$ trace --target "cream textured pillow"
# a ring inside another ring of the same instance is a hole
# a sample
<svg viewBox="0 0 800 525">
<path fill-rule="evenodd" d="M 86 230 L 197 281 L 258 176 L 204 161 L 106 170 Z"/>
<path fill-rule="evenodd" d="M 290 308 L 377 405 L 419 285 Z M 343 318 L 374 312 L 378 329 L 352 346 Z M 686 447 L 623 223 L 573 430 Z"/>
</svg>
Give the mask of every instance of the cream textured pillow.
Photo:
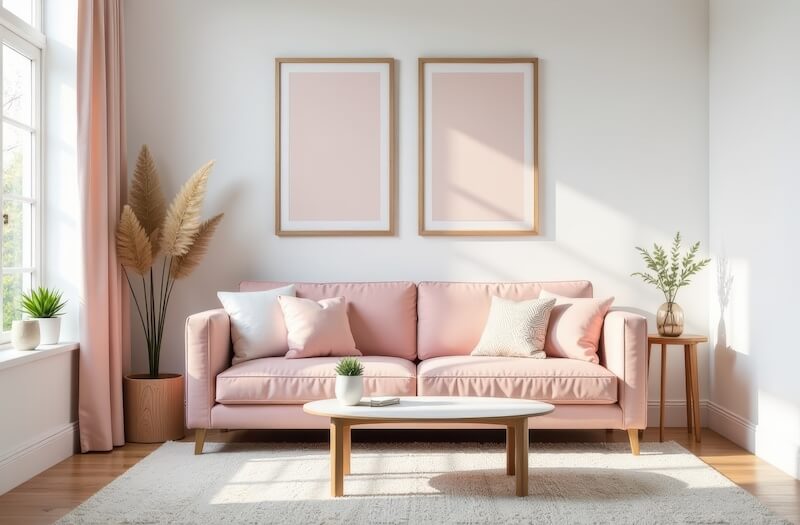
<svg viewBox="0 0 800 525">
<path fill-rule="evenodd" d="M 555 299 L 536 299 L 517 302 L 493 296 L 488 317 L 480 340 L 471 354 L 477 356 L 501 356 L 542 358 L 546 357 L 544 350 L 544 344 L 550 313 L 555 303 Z"/>
<path fill-rule="evenodd" d="M 288 333 L 287 337 L 289 350 L 285 357 L 289 359 L 298 358 L 334 356 L 362 356 L 361 352 L 356 349 L 347 314 L 347 304 L 344 296 L 317 301 L 301 298 L 282 296 L 279 300 Z"/>
<path fill-rule="evenodd" d="M 596 298 L 575 298 L 563 297 L 543 290 L 539 297 L 557 300 L 550 319 L 545 346 L 545 351 L 549 357 L 563 357 L 599 363 L 597 354 L 604 318 L 614 300 L 614 297 L 600 299 Z"/>
<path fill-rule="evenodd" d="M 282 295 L 295 296 L 294 284 L 267 291 L 251 292 L 218 292 L 218 297 L 231 321 L 231 337 L 234 351 L 233 364 L 253 359 L 265 357 L 283 356 L 287 350 L 286 330 L 281 310 L 277 298 Z"/>
</svg>

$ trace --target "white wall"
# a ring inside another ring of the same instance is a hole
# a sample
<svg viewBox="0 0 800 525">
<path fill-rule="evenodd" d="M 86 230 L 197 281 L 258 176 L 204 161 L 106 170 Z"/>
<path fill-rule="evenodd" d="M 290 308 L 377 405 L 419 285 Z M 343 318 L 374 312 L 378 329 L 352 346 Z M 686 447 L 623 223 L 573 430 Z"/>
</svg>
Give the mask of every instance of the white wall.
<svg viewBox="0 0 800 525">
<path fill-rule="evenodd" d="M 455 0 L 384 2 L 370 0 L 298 1 L 129 0 L 125 3 L 129 150 L 132 158 L 142 143 L 150 144 L 169 195 L 205 160 L 216 159 L 205 214 L 227 213 L 206 260 L 193 276 L 175 286 L 161 365 L 164 371 L 183 370 L 183 321 L 187 314 L 218 306 L 215 291 L 235 289 L 241 279 L 326 280 L 522 280 L 591 279 L 597 295 L 616 295 L 618 304 L 653 313 L 663 299 L 628 275 L 642 266 L 632 247 L 657 241 L 666 243 L 679 228 L 687 239 L 708 242 L 707 130 L 707 3 L 693 0 L 535 1 L 528 0 L 470 1 Z M 273 234 L 274 58 L 278 56 L 390 56 L 398 58 L 399 234 L 392 238 L 278 238 Z M 543 235 L 537 238 L 424 238 L 417 236 L 417 56 L 518 56 L 540 57 L 540 109 Z M 708 325 L 705 276 L 677 298 L 687 310 L 689 331 L 704 331 Z M 671 353 L 669 400 L 683 400 L 683 362 L 679 352 Z M 134 369 L 147 367 L 140 331 L 134 330 Z M 707 362 L 703 353 L 700 371 L 705 374 Z"/>
<path fill-rule="evenodd" d="M 73 344 L 46 351 L 39 355 L 27 355 L 15 362 L 0 362 L 0 413 L 4 419 L 0 435 L 0 495 L 55 464 L 69 457 L 77 450 L 78 434 L 77 428 L 78 358 L 77 346 Z"/>
<path fill-rule="evenodd" d="M 792 0 L 711 0 L 710 27 L 710 240 L 714 255 L 727 259 L 732 282 L 729 301 L 721 322 L 717 283 L 712 283 L 710 330 L 714 336 L 711 400 L 731 413 L 711 425 L 794 476 L 800 478 L 800 382 L 797 377 L 800 366 L 796 329 L 800 313 L 797 301 L 800 215 L 796 204 L 800 186 L 800 4 Z"/>
</svg>

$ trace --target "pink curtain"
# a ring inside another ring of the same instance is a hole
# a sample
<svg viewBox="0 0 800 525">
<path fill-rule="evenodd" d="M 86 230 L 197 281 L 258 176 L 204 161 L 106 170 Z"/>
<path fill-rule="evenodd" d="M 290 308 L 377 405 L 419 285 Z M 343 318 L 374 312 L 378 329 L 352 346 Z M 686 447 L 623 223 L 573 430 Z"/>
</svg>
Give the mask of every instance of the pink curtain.
<svg viewBox="0 0 800 525">
<path fill-rule="evenodd" d="M 128 314 L 128 292 L 115 250 L 115 228 L 127 192 L 124 95 L 123 31 L 123 0 L 79 0 L 77 69 L 78 155 L 82 221 L 83 287 L 80 315 L 79 420 L 81 448 L 83 452 L 108 450 L 124 444 L 122 396 L 122 376 L 128 372 L 130 360 Z"/>
</svg>

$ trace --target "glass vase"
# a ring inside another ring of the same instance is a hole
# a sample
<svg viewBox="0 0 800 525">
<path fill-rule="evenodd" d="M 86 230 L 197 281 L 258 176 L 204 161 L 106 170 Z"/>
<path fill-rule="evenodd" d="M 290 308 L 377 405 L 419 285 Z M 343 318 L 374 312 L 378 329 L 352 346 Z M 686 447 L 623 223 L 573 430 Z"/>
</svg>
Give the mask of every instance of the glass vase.
<svg viewBox="0 0 800 525">
<path fill-rule="evenodd" d="M 678 337 L 683 333 L 684 327 L 684 313 L 682 308 L 675 302 L 665 302 L 659 308 L 657 312 L 657 327 L 659 335 L 670 337 Z"/>
</svg>

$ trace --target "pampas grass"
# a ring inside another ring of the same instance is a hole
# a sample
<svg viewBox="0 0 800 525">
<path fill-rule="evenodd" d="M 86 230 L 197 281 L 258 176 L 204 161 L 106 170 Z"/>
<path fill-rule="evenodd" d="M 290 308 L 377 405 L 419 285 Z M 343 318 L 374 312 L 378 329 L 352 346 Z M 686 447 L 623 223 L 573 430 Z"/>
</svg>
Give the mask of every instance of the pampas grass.
<svg viewBox="0 0 800 525">
<path fill-rule="evenodd" d="M 198 231 L 194 237 L 189 249 L 184 255 L 176 257 L 173 261 L 171 268 L 171 274 L 174 279 L 179 279 L 188 276 L 199 264 L 206 252 L 210 241 L 218 225 L 222 219 L 224 214 L 221 213 L 202 223 Z"/>
<path fill-rule="evenodd" d="M 125 205 L 117 229 L 116 236 L 117 254 L 121 264 L 130 268 L 139 275 L 143 275 L 151 269 L 153 260 L 151 243 L 130 205 Z"/>
<path fill-rule="evenodd" d="M 123 268 L 147 340 L 150 376 L 155 377 L 159 374 L 160 353 L 168 304 L 176 280 L 186 277 L 199 265 L 208 248 L 211 239 L 223 216 L 219 214 L 202 223 L 201 212 L 209 175 L 213 167 L 213 161 L 204 165 L 189 178 L 167 209 L 155 164 L 147 146 L 143 146 L 138 156 L 131 186 L 129 204 L 125 205 L 116 231 L 117 256 Z M 159 253 L 163 253 L 159 273 L 156 260 Z M 131 280 L 128 269 L 141 278 Z"/>
<path fill-rule="evenodd" d="M 188 252 L 199 229 L 201 224 L 200 212 L 206 189 L 207 180 L 213 165 L 213 160 L 200 168 L 183 186 L 171 204 L 165 218 L 162 230 L 161 247 L 167 255 L 174 257 L 183 256 Z"/>
<path fill-rule="evenodd" d="M 145 145 L 138 156 L 128 201 L 133 211 L 146 233 L 150 235 L 161 227 L 166 213 L 166 204 L 154 162 L 147 146 Z"/>
</svg>

